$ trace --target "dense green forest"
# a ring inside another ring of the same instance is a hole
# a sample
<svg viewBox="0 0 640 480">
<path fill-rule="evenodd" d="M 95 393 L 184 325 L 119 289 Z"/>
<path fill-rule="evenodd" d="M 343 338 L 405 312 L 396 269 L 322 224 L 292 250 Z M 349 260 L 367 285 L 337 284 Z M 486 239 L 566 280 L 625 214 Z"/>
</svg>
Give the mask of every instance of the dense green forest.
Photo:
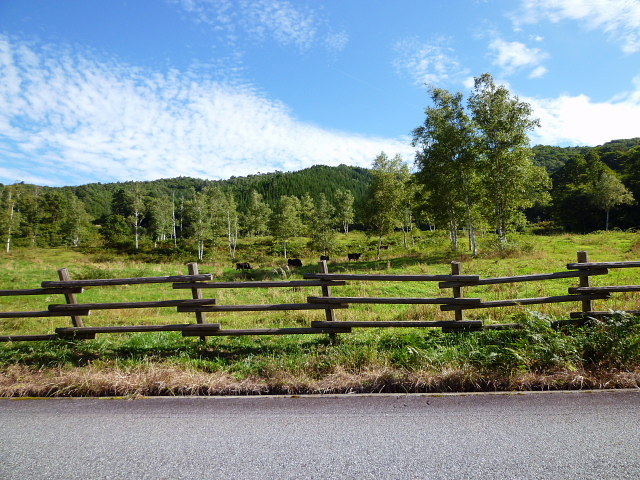
<svg viewBox="0 0 640 480">
<path fill-rule="evenodd" d="M 548 205 L 535 207 L 528 212 L 529 221 L 552 221 L 556 230 L 584 233 L 611 228 L 627 229 L 640 227 L 640 209 L 637 204 L 640 199 L 640 138 L 614 140 L 597 147 L 571 147 L 565 148 L 545 146 L 533 146 L 534 161 L 548 170 L 552 180 L 551 200 Z"/>
<path fill-rule="evenodd" d="M 273 206 L 282 195 L 301 197 L 308 193 L 315 199 L 322 192 L 333 202 L 336 190 L 349 190 L 354 195 L 356 202 L 361 202 L 366 192 L 367 187 L 371 180 L 371 174 L 368 169 L 343 165 L 336 167 L 317 165 L 295 172 L 276 172 L 237 177 L 232 177 L 226 180 L 207 180 L 185 177 L 139 182 L 142 188 L 146 191 L 148 196 L 158 198 L 174 198 L 178 199 L 190 197 L 194 191 L 199 191 L 208 186 L 216 186 L 227 192 L 233 193 L 239 212 L 246 212 L 253 191 L 257 191 L 268 205 Z M 99 222 L 112 214 L 112 204 L 114 193 L 132 182 L 103 184 L 95 183 L 72 187 L 62 187 L 63 190 L 73 193 L 83 202 L 88 214 Z"/>
<path fill-rule="evenodd" d="M 333 244 L 329 232 L 348 232 L 350 228 L 366 229 L 374 238 L 379 234 L 373 220 L 377 213 L 371 210 L 372 186 L 375 182 L 375 170 L 341 165 L 337 167 L 317 166 L 294 172 L 273 172 L 215 181 L 183 177 L 144 182 L 100 183 L 56 188 L 25 184 L 0 185 L 0 231 L 7 250 L 14 246 L 95 246 L 130 251 L 143 248 L 155 249 L 197 248 L 199 252 L 209 247 L 228 249 L 233 257 L 238 236 L 270 235 L 285 248 L 288 239 L 299 235 L 312 236 L 310 245 L 318 252 L 329 252 Z M 640 199 L 640 138 L 610 141 L 598 147 L 558 147 L 537 145 L 531 149 L 534 163 L 547 171 L 552 181 L 549 200 L 532 205 L 524 211 L 529 226 L 541 233 L 563 232 L 587 232 L 614 228 L 627 229 L 640 227 L 640 209 L 636 199 Z M 397 213 L 399 220 L 391 224 L 391 230 L 407 232 L 416 228 L 450 228 L 438 220 L 438 212 L 431 211 L 414 187 L 416 174 L 409 174 L 397 188 L 405 193 Z"/>
</svg>

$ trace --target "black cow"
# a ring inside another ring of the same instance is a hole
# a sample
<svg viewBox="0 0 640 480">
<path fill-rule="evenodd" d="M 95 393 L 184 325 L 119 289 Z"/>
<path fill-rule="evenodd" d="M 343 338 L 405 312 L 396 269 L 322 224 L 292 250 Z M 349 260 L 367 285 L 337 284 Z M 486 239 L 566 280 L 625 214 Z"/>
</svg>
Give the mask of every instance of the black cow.
<svg viewBox="0 0 640 480">
<path fill-rule="evenodd" d="M 252 269 L 250 263 L 246 262 L 242 262 L 240 263 L 236 263 L 236 270 L 251 269 Z"/>
<path fill-rule="evenodd" d="M 288 259 L 288 266 L 293 267 L 302 267 L 302 261 L 299 259 Z"/>
<path fill-rule="evenodd" d="M 323 261 L 329 261 L 330 259 L 330 257 L 326 255 L 322 255 L 321 257 L 320 255 L 320 260 Z"/>
<path fill-rule="evenodd" d="M 359 260 L 362 254 L 360 253 L 348 253 L 348 259 L 349 261 L 353 260 L 355 261 Z"/>
</svg>

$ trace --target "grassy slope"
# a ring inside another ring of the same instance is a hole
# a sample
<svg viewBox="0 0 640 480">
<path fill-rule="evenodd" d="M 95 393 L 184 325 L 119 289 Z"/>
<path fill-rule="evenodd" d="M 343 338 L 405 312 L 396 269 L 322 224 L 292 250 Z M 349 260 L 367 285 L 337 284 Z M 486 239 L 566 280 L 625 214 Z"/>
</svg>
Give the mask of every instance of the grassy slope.
<svg viewBox="0 0 640 480">
<path fill-rule="evenodd" d="M 403 392 L 622 387 L 640 385 L 640 326 L 636 318 L 617 317 L 607 322 L 557 331 L 550 328 L 550 319 L 565 318 L 575 305 L 557 304 L 540 306 L 468 311 L 465 316 L 490 322 L 518 322 L 526 324 L 526 330 L 444 334 L 437 330 L 399 329 L 356 329 L 353 334 L 340 335 L 338 344 L 331 344 L 327 336 L 219 337 L 204 342 L 172 333 L 100 335 L 93 341 L 16 342 L 0 344 L 0 395 L 96 395 L 223 394 L 353 392 Z M 582 236 L 518 237 L 508 255 L 485 253 L 476 258 L 449 253 L 445 239 L 427 232 L 411 252 L 396 243 L 379 262 L 369 250 L 362 262 L 349 264 L 344 257 L 347 251 L 366 250 L 367 239 L 355 233 L 342 240 L 342 251 L 329 266 L 332 272 L 431 274 L 449 274 L 451 260 L 462 260 L 463 272 L 484 277 L 563 271 L 567 263 L 576 261 L 576 251 L 588 250 L 592 261 L 638 260 L 640 249 L 637 233 L 610 232 Z M 19 250 L 1 256 L 0 289 L 37 288 L 42 280 L 55 280 L 57 268 L 68 267 L 73 278 L 159 276 L 186 273 L 184 262 L 159 264 L 62 250 Z M 250 272 L 236 272 L 222 253 L 200 264 L 200 271 L 214 274 L 217 279 L 300 279 L 303 272 L 315 272 L 315 258 L 305 252 L 302 240 L 296 248 L 306 265 L 295 273 L 283 267 L 282 259 L 271 256 L 259 240 L 240 246 L 238 257 L 260 267 Z M 224 328 L 252 328 L 309 325 L 310 320 L 323 319 L 323 312 L 273 312 L 209 315 L 209 321 L 221 322 Z M 387 306 L 359 305 L 337 313 L 340 320 L 404 319 L 422 320 L 454 318 L 452 312 L 440 312 L 436 306 Z M 82 303 L 184 298 L 184 292 L 171 290 L 170 285 L 89 288 L 78 297 Z M 487 300 L 565 294 L 567 287 L 576 285 L 576 279 L 487 286 L 464 292 Z M 192 323 L 193 317 L 167 309 L 95 312 L 84 320 L 89 325 Z M 312 288 L 303 291 L 290 289 L 205 290 L 205 295 L 227 304 L 300 302 L 307 296 L 321 293 Z M 334 290 L 334 295 L 441 296 L 436 284 L 354 282 Z M 0 334 L 51 333 L 58 326 L 69 326 L 69 318 L 0 319 Z M 58 299 L 39 297 L 0 297 L 0 310 L 43 310 Z M 637 284 L 638 269 L 621 269 L 593 279 L 594 285 Z M 596 303 L 596 309 L 638 309 L 638 294 L 615 294 L 611 300 Z M 487 237 L 481 251 L 492 252 Z"/>
</svg>

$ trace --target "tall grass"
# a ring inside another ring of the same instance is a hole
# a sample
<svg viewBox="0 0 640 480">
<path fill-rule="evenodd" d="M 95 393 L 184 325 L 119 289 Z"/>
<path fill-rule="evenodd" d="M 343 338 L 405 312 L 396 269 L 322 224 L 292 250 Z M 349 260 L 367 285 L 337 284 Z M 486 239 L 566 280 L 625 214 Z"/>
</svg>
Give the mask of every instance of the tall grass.
<svg viewBox="0 0 640 480">
<path fill-rule="evenodd" d="M 205 342 L 170 332 L 158 333 L 98 335 L 97 340 L 0 343 L 0 395 L 141 395 L 365 392 L 415 392 L 501 389 L 590 388 L 640 386 L 640 324 L 637 318 L 621 314 L 580 327 L 552 328 L 552 321 L 565 318 L 577 305 L 554 304 L 464 312 L 467 318 L 480 318 L 489 323 L 518 322 L 526 328 L 516 330 L 443 333 L 434 329 L 357 329 L 333 342 L 325 335 L 297 336 L 211 337 Z M 563 235 L 544 237 L 523 235 L 514 237 L 508 251 L 493 251 L 484 246 L 478 258 L 448 251 L 446 239 L 425 231 L 419 244 L 406 251 L 398 240 L 379 262 L 370 250 L 358 264 L 334 254 L 330 266 L 331 272 L 427 274 L 450 274 L 450 261 L 462 261 L 463 272 L 487 277 L 563 271 L 580 250 L 588 250 L 592 261 L 637 260 L 640 250 L 637 233 L 605 232 L 580 236 Z M 186 272 L 185 261 L 156 263 L 116 256 L 57 250 L 18 250 L 0 256 L 0 289 L 37 288 L 42 280 L 57 280 L 56 269 L 67 266 L 73 279 L 174 275 Z M 305 251 L 303 240 L 298 247 L 305 266 L 290 270 L 283 259 L 269 254 L 268 243 L 258 239 L 241 246 L 237 257 L 255 264 L 256 270 L 234 271 L 232 260 L 220 254 L 199 265 L 200 272 L 214 274 L 216 280 L 300 279 L 303 272 L 316 272 L 316 257 Z M 441 312 L 436 306 L 356 305 L 336 312 L 340 320 L 436 320 L 453 318 L 452 312 Z M 324 319 L 324 311 L 226 314 L 207 314 L 208 321 L 222 323 L 223 328 L 246 328 L 308 326 L 312 320 Z M 218 304 L 302 303 L 307 295 L 320 295 L 320 288 L 299 289 L 204 289 L 204 297 L 216 297 Z M 90 288 L 78 296 L 80 302 L 140 301 L 185 298 L 185 292 L 164 284 Z M 87 325 L 165 324 L 194 322 L 193 314 L 179 314 L 173 309 L 145 309 L 129 311 L 106 310 L 94 312 L 84 320 Z M 479 296 L 486 300 L 566 294 L 575 279 L 466 288 L 465 296 Z M 345 287 L 333 287 L 334 296 L 443 296 L 435 283 L 349 282 Z M 68 317 L 39 319 L 0 319 L 0 335 L 50 333 L 58 326 L 70 326 Z M 30 297 L 0 297 L 0 310 L 44 310 L 49 303 L 64 302 L 63 298 Z M 638 269 L 612 270 L 607 277 L 591 277 L 594 285 L 637 284 Z M 598 310 L 637 310 L 637 294 L 615 295 L 613 299 L 595 304 Z M 343 248 L 345 255 L 353 246 L 368 245 L 365 237 L 350 233 Z"/>
</svg>

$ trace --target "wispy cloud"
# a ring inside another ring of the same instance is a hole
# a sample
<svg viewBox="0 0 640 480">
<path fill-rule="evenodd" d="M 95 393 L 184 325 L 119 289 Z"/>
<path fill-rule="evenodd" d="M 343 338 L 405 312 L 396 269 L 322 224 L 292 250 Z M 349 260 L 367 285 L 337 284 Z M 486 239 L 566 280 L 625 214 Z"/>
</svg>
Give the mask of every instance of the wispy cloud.
<svg viewBox="0 0 640 480">
<path fill-rule="evenodd" d="M 316 46 L 324 46 L 331 51 L 342 50 L 347 44 L 348 36 L 345 32 L 333 33 L 328 26 L 329 21 L 315 9 L 285 0 L 167 0 L 171 3 L 177 4 L 193 21 L 209 25 L 213 32 L 221 32 L 229 43 L 238 46 L 241 38 L 256 42 L 273 41 L 282 46 L 292 45 L 303 51 Z"/>
<path fill-rule="evenodd" d="M 343 132 L 329 131 L 297 120 L 282 103 L 269 99 L 251 87 L 215 82 L 193 71 L 161 73 L 111 61 L 98 60 L 85 53 L 31 45 L 0 35 L 0 182 L 25 181 L 47 185 L 73 185 L 99 180 L 106 182 L 190 176 L 202 178 L 221 178 L 277 170 L 295 170 L 316 164 L 337 165 L 341 163 L 366 166 L 383 150 L 389 153 L 411 154 L 407 142 L 393 139 L 371 138 Z M 44 172 L 34 178 L 33 171 Z"/>
<path fill-rule="evenodd" d="M 622 50 L 628 53 L 640 51 L 640 2 L 636 0 L 522 0 L 521 9 L 513 17 L 516 24 L 535 23 L 545 20 L 553 22 L 559 22 L 565 20 L 572 20 L 580 22 L 588 29 L 599 29 L 609 34 L 612 39 L 622 43 Z"/>
<path fill-rule="evenodd" d="M 542 76 L 546 73 L 546 68 L 540 65 L 549 55 L 537 48 L 529 48 L 525 44 L 518 42 L 510 42 L 500 39 L 495 39 L 489 45 L 493 58 L 493 64 L 499 66 L 502 70 L 502 75 L 510 75 L 520 70 L 528 68 L 531 68 L 530 78 L 538 78 Z"/>
<path fill-rule="evenodd" d="M 415 84 L 433 84 L 451 79 L 469 73 L 461 67 L 455 55 L 454 50 L 447 45 L 448 41 L 444 38 L 436 39 L 428 44 L 415 38 L 398 41 L 395 45 L 395 57 L 393 64 L 399 74 L 408 75 Z"/>
</svg>

